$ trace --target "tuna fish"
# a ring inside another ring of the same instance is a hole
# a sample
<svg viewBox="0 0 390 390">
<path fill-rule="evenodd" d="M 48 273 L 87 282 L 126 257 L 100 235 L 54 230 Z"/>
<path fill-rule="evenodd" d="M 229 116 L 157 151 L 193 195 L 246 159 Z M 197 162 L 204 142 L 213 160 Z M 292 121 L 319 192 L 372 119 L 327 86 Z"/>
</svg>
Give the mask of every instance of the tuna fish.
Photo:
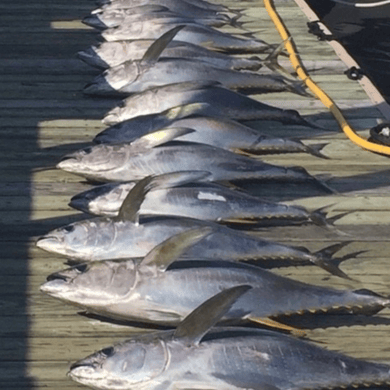
<svg viewBox="0 0 390 390">
<path fill-rule="evenodd" d="M 151 4 L 164 6 L 175 12 L 183 13 L 188 10 L 192 10 L 191 5 L 198 7 L 204 10 L 212 11 L 217 12 L 226 12 L 230 10 L 226 7 L 218 4 L 212 4 L 204 1 L 198 0 L 193 0 L 189 2 L 182 0 L 116 0 L 114 1 L 106 1 L 102 2 L 102 8 L 93 12 L 100 12 L 101 10 L 124 9 Z"/>
<path fill-rule="evenodd" d="M 45 250 L 61 254 L 72 259 L 90 261 L 96 260 L 144 257 L 152 248 L 173 235 L 198 227 L 211 226 L 215 231 L 183 255 L 184 259 L 195 259 L 202 253 L 202 258 L 211 259 L 238 261 L 255 260 L 268 266 L 275 260 L 286 260 L 298 265 L 311 263 L 315 264 L 336 275 L 346 277 L 344 273 L 338 268 L 338 264 L 345 259 L 353 257 L 356 253 L 340 259 L 332 259 L 333 255 L 345 245 L 345 243 L 333 245 L 316 253 L 310 253 L 306 248 L 286 246 L 256 237 L 212 223 L 193 219 L 169 217 L 153 218 L 143 218 L 139 221 L 139 212 L 147 193 L 154 188 L 167 188 L 205 178 L 204 172 L 184 172 L 174 174 L 143 179 L 130 191 L 122 205 L 117 217 L 108 218 L 102 217 L 80 221 L 52 231 L 37 241 L 37 246 Z M 316 212 L 317 218 L 324 219 L 320 212 Z"/>
<path fill-rule="evenodd" d="M 317 127 L 300 116 L 298 112 L 294 110 L 286 110 L 265 104 L 238 93 L 222 87 L 220 84 L 206 81 L 198 83 L 179 83 L 155 88 L 141 93 L 135 94 L 125 99 L 122 105 L 111 110 L 103 119 L 103 123 L 110 125 L 114 124 L 139 116 L 159 113 L 178 106 L 193 103 L 207 103 L 203 110 L 199 111 L 199 114 L 210 116 L 226 117 L 240 121 L 259 120 L 272 120 L 287 124 L 299 125 L 313 127 Z"/>
<path fill-rule="evenodd" d="M 305 145 L 299 140 L 280 138 L 275 138 L 264 135 L 260 132 L 230 119 L 219 117 L 210 117 L 195 115 L 210 106 L 204 104 L 189 104 L 171 109 L 159 114 L 153 114 L 134 118 L 117 124 L 104 130 L 94 138 L 94 143 L 113 143 L 132 142 L 139 137 L 166 127 L 182 127 L 195 130 L 178 138 L 182 141 L 196 142 L 211 145 L 239 153 L 255 154 L 286 153 L 308 153 L 321 158 L 328 158 L 319 151 L 325 144 L 312 147 Z"/>
<path fill-rule="evenodd" d="M 254 224 L 263 226 L 314 223 L 321 226 L 328 226 L 324 209 L 310 212 L 304 207 L 266 201 L 241 191 L 234 190 L 221 185 L 209 183 L 195 182 L 197 172 L 183 172 L 161 175 L 155 179 L 170 182 L 170 176 L 183 177 L 171 186 L 161 185 L 148 192 L 143 200 L 139 211 L 140 215 L 149 216 L 161 215 L 180 216 L 225 223 Z M 113 217 L 117 216 L 122 205 L 129 193 L 135 186 L 137 182 L 128 182 L 126 183 L 113 183 L 95 187 L 73 197 L 69 205 L 79 210 L 96 215 Z M 205 179 L 209 173 L 198 171 L 200 179 Z M 187 177 L 194 179 L 188 183 Z"/>
<path fill-rule="evenodd" d="M 161 23 L 170 23 L 174 22 L 183 23 L 192 23 L 201 24 L 212 27 L 221 27 L 227 24 L 232 24 L 239 25 L 236 20 L 236 18 L 231 18 L 224 14 L 219 14 L 204 12 L 199 12 L 200 8 L 194 6 L 195 10 L 191 15 L 189 11 L 187 14 L 172 12 L 168 8 L 156 5 L 149 5 L 126 9 L 117 9 L 95 13 L 83 19 L 83 23 L 95 28 L 103 30 L 109 28 L 117 27 L 123 25 L 128 25 L 134 23 L 138 23 L 158 19 L 157 21 Z"/>
<path fill-rule="evenodd" d="M 212 80 L 220 83 L 230 89 L 241 91 L 247 93 L 262 93 L 290 91 L 302 95 L 307 95 L 301 84 L 288 79 L 280 75 L 262 75 L 252 72 L 240 72 L 223 68 L 218 68 L 208 63 L 190 59 L 172 58 L 158 59 L 169 43 L 185 26 L 179 26 L 169 30 L 156 40 L 148 49 L 140 61 L 128 61 L 113 68 L 109 68 L 101 75 L 95 78 L 90 84 L 85 87 L 84 92 L 93 95 L 103 95 L 114 96 L 139 92 L 158 86 L 183 82 L 200 82 L 204 80 Z"/>
<path fill-rule="evenodd" d="M 284 167 L 272 165 L 219 148 L 208 145 L 188 142 L 169 142 L 192 130 L 184 128 L 167 128 L 141 137 L 131 143 L 111 144 L 100 144 L 77 151 L 67 155 L 57 164 L 57 168 L 79 175 L 95 182 L 109 182 L 139 180 L 147 176 L 173 172 L 177 171 L 178 166 L 182 170 L 192 170 L 194 166 L 199 170 L 210 172 L 209 181 L 226 181 L 251 179 L 262 180 L 291 181 L 303 181 L 312 182 L 320 185 L 328 191 L 333 192 L 324 183 L 312 176 L 302 167 Z"/>
<path fill-rule="evenodd" d="M 326 350 L 314 344 L 289 336 L 266 330 L 245 328 L 210 328 L 216 323 L 241 299 L 252 291 L 246 292 L 247 286 L 240 286 L 220 293 L 198 307 L 182 321 L 176 329 L 145 334 L 134 336 L 130 339 L 96 352 L 72 365 L 69 374 L 73 380 L 95 388 L 119 390 L 130 389 L 169 390 L 180 389 L 241 390 L 247 389 L 266 390 L 294 390 L 357 387 L 390 383 L 390 367 L 384 364 L 367 362 L 346 356 L 336 352 Z"/>
<path fill-rule="evenodd" d="M 79 58 L 92 66 L 104 69 L 117 66 L 127 61 L 141 60 L 147 50 L 155 40 L 138 40 L 136 41 L 103 42 L 98 45 L 78 53 Z M 239 70 L 244 69 L 257 71 L 260 67 L 270 59 L 262 60 L 257 57 L 246 58 L 238 57 L 234 57 L 227 54 L 208 50 L 200 46 L 191 44 L 187 42 L 175 41 L 171 41 L 161 54 L 161 58 L 190 58 L 209 63 L 217 67 L 222 68 Z"/>
<path fill-rule="evenodd" d="M 163 58 L 152 64 L 144 64 L 143 60 L 139 61 L 129 61 L 115 67 L 108 69 L 102 74 L 98 76 L 84 88 L 84 93 L 89 95 L 112 96 L 124 96 L 164 85 L 186 82 L 200 82 L 204 80 L 212 80 L 218 82 L 226 88 L 247 94 L 259 94 L 277 92 L 290 92 L 305 96 L 309 96 L 300 83 L 289 80 L 280 75 L 266 75 L 248 71 L 243 72 L 222 68 L 218 68 L 210 64 L 196 59 L 174 58 Z"/>
<path fill-rule="evenodd" d="M 227 52 L 232 54 L 259 53 L 271 53 L 274 49 L 276 45 L 270 45 L 260 39 L 248 38 L 247 34 L 235 35 L 228 34 L 200 24 L 193 23 L 187 25 L 180 31 L 176 35 L 175 40 L 188 42 L 194 44 L 204 46 L 210 49 Z M 167 24 L 159 23 L 157 19 L 156 21 L 146 21 L 142 23 L 133 23 L 130 25 L 124 25 L 109 29 L 104 30 L 102 34 L 103 38 L 107 41 L 136 40 L 141 39 L 157 39 L 162 35 L 178 25 L 179 24 Z"/>
<path fill-rule="evenodd" d="M 359 291 L 339 290 L 311 285 L 280 276 L 261 268 L 246 264 L 221 261 L 202 260 L 202 254 L 194 261 L 177 262 L 178 257 L 193 244 L 198 242 L 213 230 L 209 227 L 185 231 L 170 238 L 154 248 L 141 260 L 130 259 L 118 261 L 110 260 L 79 265 L 50 275 L 40 289 L 54 297 L 84 308 L 91 312 L 112 318 L 174 326 L 179 324 L 188 314 L 203 302 L 221 291 L 244 283 L 252 288 L 242 296 L 224 316 L 221 320 L 234 324 L 239 324 L 246 321 L 299 313 L 303 311 L 320 312 L 336 308 L 360 312 L 376 312 L 390 305 L 390 300 L 369 291 Z"/>
</svg>

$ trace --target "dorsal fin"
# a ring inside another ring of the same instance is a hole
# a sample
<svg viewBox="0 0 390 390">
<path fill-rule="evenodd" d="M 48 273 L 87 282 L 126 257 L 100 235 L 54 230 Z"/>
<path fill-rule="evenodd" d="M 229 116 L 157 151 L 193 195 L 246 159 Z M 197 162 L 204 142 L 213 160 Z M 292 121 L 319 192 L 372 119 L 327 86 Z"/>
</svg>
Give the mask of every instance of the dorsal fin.
<svg viewBox="0 0 390 390">
<path fill-rule="evenodd" d="M 138 182 L 130 191 L 123 202 L 119 211 L 118 216 L 113 219 L 120 221 L 130 221 L 134 223 L 138 223 L 138 213 L 147 193 L 154 188 L 168 188 L 183 185 L 195 181 L 199 181 L 206 178 L 212 174 L 206 171 L 181 171 L 177 172 L 169 173 L 156 176 L 148 176 Z"/>
<path fill-rule="evenodd" d="M 158 60 L 160 56 L 163 51 L 167 46 L 174 38 L 179 31 L 185 27 L 185 25 L 179 25 L 170 30 L 159 37 L 147 50 L 141 60 L 141 64 L 146 64 L 150 66 L 154 65 Z"/>
<path fill-rule="evenodd" d="M 198 345 L 202 338 L 209 330 L 213 326 L 226 314 L 237 300 L 252 287 L 248 285 L 240 285 L 229 289 L 227 289 L 215 295 L 203 303 L 190 313 L 178 326 L 174 334 L 174 338 L 181 341 L 187 345 Z"/>
<path fill-rule="evenodd" d="M 146 255 L 139 265 L 139 270 L 142 272 L 146 272 L 151 271 L 154 275 L 157 271 L 164 272 L 168 267 L 168 266 L 178 259 L 186 250 L 213 232 L 213 228 L 210 226 L 204 226 L 204 227 L 188 230 L 171 237 L 155 247 Z"/>
<path fill-rule="evenodd" d="M 144 148 L 149 149 L 168 142 L 173 140 L 181 136 L 194 132 L 195 130 L 187 128 L 176 127 L 174 128 L 166 128 L 150 133 L 139 138 L 132 142 L 132 146 L 139 148 Z"/>
</svg>

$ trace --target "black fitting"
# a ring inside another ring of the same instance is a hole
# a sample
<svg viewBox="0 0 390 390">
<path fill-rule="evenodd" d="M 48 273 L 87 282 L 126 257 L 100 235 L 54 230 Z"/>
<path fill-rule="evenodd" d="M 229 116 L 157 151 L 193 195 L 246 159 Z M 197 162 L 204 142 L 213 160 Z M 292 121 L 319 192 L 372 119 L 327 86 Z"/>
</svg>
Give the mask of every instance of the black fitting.
<svg viewBox="0 0 390 390">
<path fill-rule="evenodd" d="M 370 129 L 370 138 L 369 140 L 382 145 L 390 146 L 390 123 L 382 123 Z"/>
<path fill-rule="evenodd" d="M 318 40 L 323 41 L 327 41 L 334 40 L 334 36 L 325 34 L 321 29 L 318 23 L 320 21 L 316 21 L 312 22 L 308 22 L 307 25 L 309 30 L 307 31 L 310 33 L 317 36 Z"/>
<path fill-rule="evenodd" d="M 354 80 L 360 80 L 365 74 L 363 70 L 354 66 L 344 72 L 344 74 L 346 74 L 349 79 Z"/>
</svg>

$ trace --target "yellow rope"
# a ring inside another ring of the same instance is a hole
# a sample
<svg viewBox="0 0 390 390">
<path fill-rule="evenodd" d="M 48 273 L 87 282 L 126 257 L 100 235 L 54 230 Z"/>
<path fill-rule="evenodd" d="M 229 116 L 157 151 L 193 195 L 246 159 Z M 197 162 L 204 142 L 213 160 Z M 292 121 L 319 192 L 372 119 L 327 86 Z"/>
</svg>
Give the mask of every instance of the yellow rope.
<svg viewBox="0 0 390 390">
<path fill-rule="evenodd" d="M 359 136 L 349 125 L 339 109 L 331 98 L 323 91 L 317 85 L 304 70 L 304 69 L 295 49 L 290 35 L 286 27 L 276 11 L 272 0 L 264 0 L 265 7 L 268 12 L 270 17 L 275 25 L 284 43 L 290 59 L 291 63 L 299 77 L 304 81 L 306 85 L 314 94 L 332 113 L 343 131 L 350 140 L 362 148 L 375 152 L 383 154 L 390 155 L 390 147 L 373 143 Z"/>
</svg>

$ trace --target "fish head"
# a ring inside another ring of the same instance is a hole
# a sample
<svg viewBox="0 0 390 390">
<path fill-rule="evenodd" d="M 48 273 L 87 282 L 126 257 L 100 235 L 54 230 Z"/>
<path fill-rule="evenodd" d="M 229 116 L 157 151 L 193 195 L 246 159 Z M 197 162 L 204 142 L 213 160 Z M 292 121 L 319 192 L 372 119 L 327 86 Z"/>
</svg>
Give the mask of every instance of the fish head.
<svg viewBox="0 0 390 390">
<path fill-rule="evenodd" d="M 107 29 L 102 32 L 102 37 L 107 41 L 117 41 L 123 39 L 130 39 L 129 37 L 139 36 L 141 34 L 143 27 L 143 23 L 132 23 L 130 24 L 121 25 L 111 28 Z"/>
<path fill-rule="evenodd" d="M 101 58 L 99 54 L 97 46 L 93 46 L 77 53 L 77 57 L 89 65 L 93 66 L 94 67 L 106 69 L 110 66 Z"/>
<path fill-rule="evenodd" d="M 94 16 L 96 16 L 99 21 L 106 27 L 103 28 L 109 28 L 118 26 L 122 23 L 125 16 L 126 15 L 123 9 L 114 9 L 112 10 L 108 10 L 101 12 L 95 14 Z"/>
<path fill-rule="evenodd" d="M 60 228 L 54 229 L 44 236 L 40 237 L 36 243 L 37 247 L 47 251 L 57 253 L 72 258 L 90 260 L 93 253 L 98 250 L 97 245 L 103 250 L 107 249 L 111 243 L 115 234 L 110 223 L 105 223 L 104 219 L 100 220 L 95 218 L 83 221 L 76 222 Z"/>
<path fill-rule="evenodd" d="M 69 204 L 70 206 L 81 211 L 98 215 L 106 215 L 113 216 L 117 215 L 120 206 L 123 202 L 126 196 L 136 183 L 130 181 L 129 183 L 117 184 L 108 184 L 95 187 L 89 190 L 73 196 Z"/>
<path fill-rule="evenodd" d="M 126 62 L 106 70 L 102 75 L 97 77 L 92 84 L 95 83 L 105 89 L 105 83 L 107 83 L 111 89 L 118 91 L 125 86 L 127 86 L 134 82 L 139 76 L 139 69 L 138 62 L 134 61 L 126 61 Z"/>
<path fill-rule="evenodd" d="M 94 28 L 99 29 L 105 29 L 112 26 L 105 24 L 104 20 L 102 20 L 101 15 L 102 17 L 102 13 L 95 13 L 97 14 L 90 15 L 83 18 L 82 22 L 87 25 Z"/>
<path fill-rule="evenodd" d="M 167 365 L 168 355 L 163 338 L 158 337 L 159 333 L 153 333 L 153 334 L 136 337 L 119 344 L 103 349 L 83 359 L 78 361 L 72 365 L 68 374 L 72 379 L 80 383 L 96 388 L 118 390 L 137 388 L 141 388 L 157 378 L 165 369 Z"/>
<path fill-rule="evenodd" d="M 136 265 L 135 260 L 130 259 L 128 260 L 121 260 L 99 261 L 79 264 L 69 268 L 52 274 L 48 276 L 46 282 L 40 287 L 41 291 L 46 293 L 51 296 L 77 305 L 86 306 L 91 310 L 96 310 L 109 305 L 127 295 L 132 289 L 136 282 Z"/>
<path fill-rule="evenodd" d="M 101 122 L 107 125 L 113 125 L 118 123 L 122 121 L 121 117 L 123 108 L 119 106 L 118 106 L 109 111 L 105 116 Z"/>
<path fill-rule="evenodd" d="M 90 174 L 92 179 L 96 178 L 99 172 L 106 172 L 116 168 L 124 164 L 127 158 L 126 144 L 112 144 L 110 145 L 102 144 L 85 148 L 74 152 L 64 156 L 61 161 L 57 164 L 57 168 L 73 173 L 79 174 L 88 177 Z"/>
</svg>

